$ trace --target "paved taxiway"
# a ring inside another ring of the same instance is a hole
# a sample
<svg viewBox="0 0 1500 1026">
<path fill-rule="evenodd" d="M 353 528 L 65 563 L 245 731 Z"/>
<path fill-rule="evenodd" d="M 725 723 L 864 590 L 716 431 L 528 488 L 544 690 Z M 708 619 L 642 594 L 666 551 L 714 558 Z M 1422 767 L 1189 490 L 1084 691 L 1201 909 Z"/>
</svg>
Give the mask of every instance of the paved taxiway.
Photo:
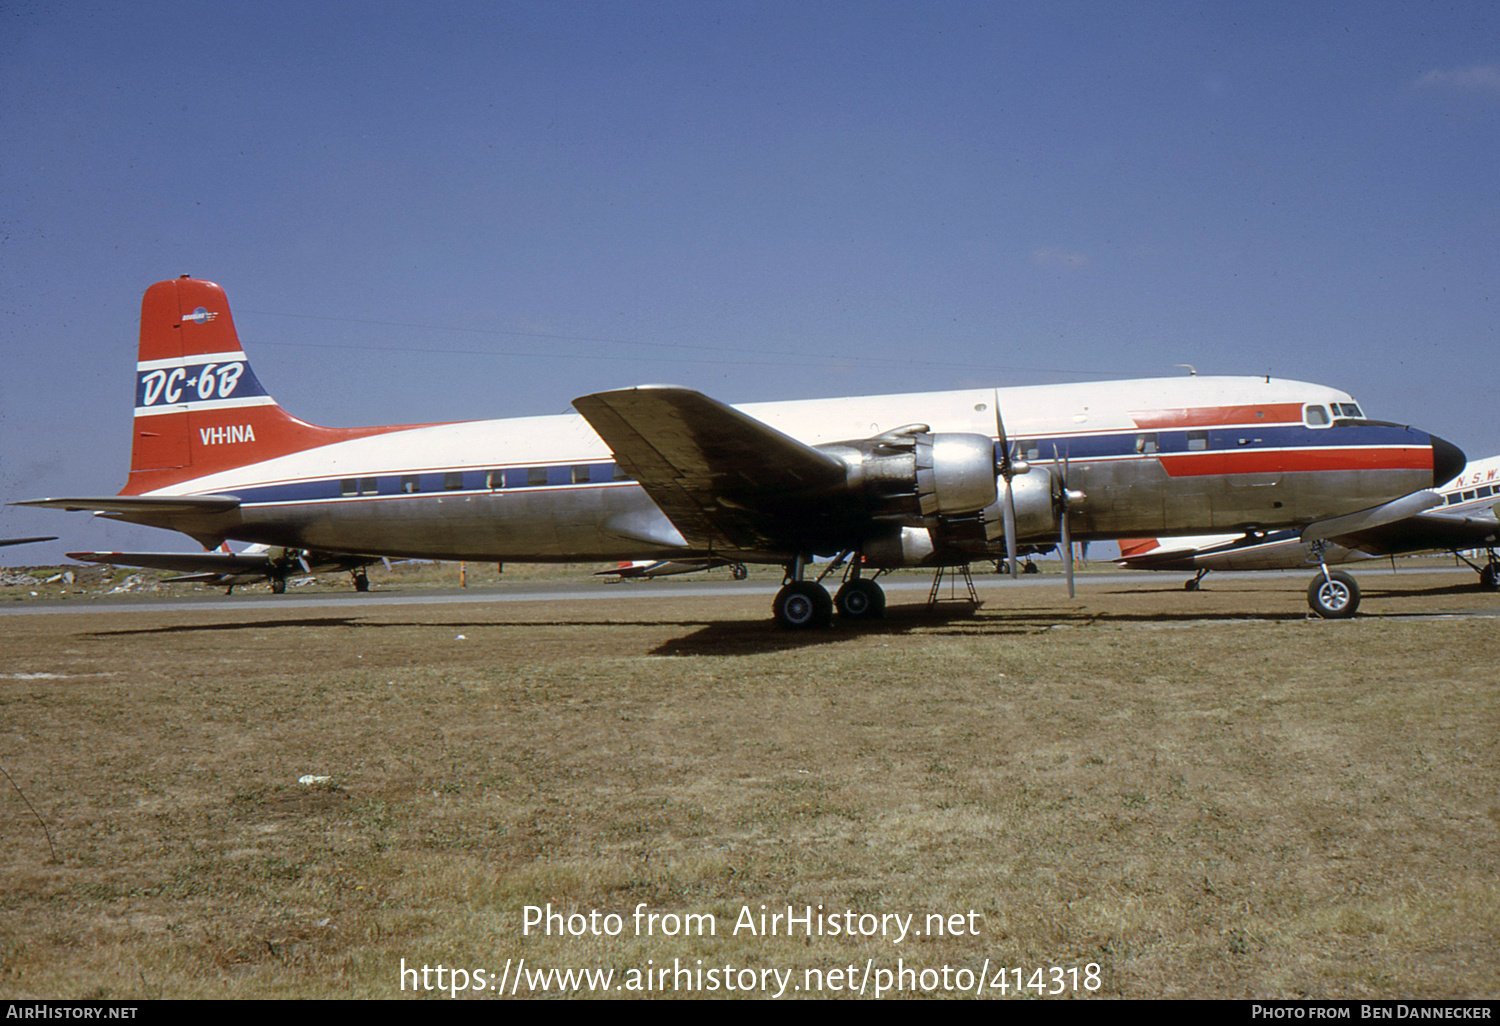
<svg viewBox="0 0 1500 1026">
<path fill-rule="evenodd" d="M 611 582 L 585 581 L 551 581 L 436 589 L 390 587 L 360 593 L 352 591 L 273 595 L 251 594 L 212 597 L 188 594 L 170 598 L 106 597 L 26 602 L 0 607 L 0 616 L 63 614 L 81 614 L 353 608 L 416 605 L 652 600 L 763 596 L 769 601 L 780 587 L 775 582 L 656 580 Z M 1090 590 L 1105 587 L 1116 590 L 1123 584 L 1138 586 L 1142 592 L 1167 590 L 1162 585 L 1179 588 L 1194 575 L 1185 573 L 1144 574 L 1132 571 L 1079 574 L 1076 582 L 1079 600 L 1086 600 Z M 1058 574 L 1025 575 L 1013 581 L 1004 575 L 986 574 L 973 576 L 982 598 L 988 589 L 1048 589 L 1060 604 L 1066 602 L 1065 584 Z M 1373 566 L 1358 578 L 1369 593 L 1413 574 L 1451 576 L 1456 584 L 1475 577 L 1467 568 L 1426 568 L 1395 573 Z M 1206 589 L 1229 581 L 1282 581 L 1287 588 L 1300 592 L 1311 578 L 1309 571 L 1214 573 L 1204 580 Z M 904 595 L 907 603 L 931 591 L 932 579 L 913 575 L 880 580 L 887 593 Z M 1394 614 L 1389 615 L 1431 615 L 1500 618 L 1500 602 L 1493 608 Z M 950 600 L 963 596 L 962 579 L 944 578 L 939 599 Z M 1378 604 L 1362 608 L 1361 615 L 1379 614 Z"/>
</svg>

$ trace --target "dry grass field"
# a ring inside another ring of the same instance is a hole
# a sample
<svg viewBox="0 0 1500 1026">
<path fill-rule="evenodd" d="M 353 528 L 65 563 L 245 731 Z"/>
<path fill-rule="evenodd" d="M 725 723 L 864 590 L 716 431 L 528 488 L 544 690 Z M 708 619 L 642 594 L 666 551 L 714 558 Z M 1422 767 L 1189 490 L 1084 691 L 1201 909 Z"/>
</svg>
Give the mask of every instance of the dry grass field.
<svg viewBox="0 0 1500 1026">
<path fill-rule="evenodd" d="M 1023 969 L 1098 965 L 1098 997 L 1456 997 L 1500 995 L 1499 621 L 1416 614 L 1500 607 L 1463 577 L 1362 574 L 1366 615 L 1343 623 L 1306 620 L 1302 576 L 1209 582 L 1198 595 L 1153 578 L 1089 586 L 1071 603 L 1053 588 L 985 588 L 983 609 L 923 611 L 918 594 L 897 595 L 883 624 L 798 635 L 770 627 L 767 596 L 655 601 L 588 602 L 216 609 L 68 613 L 0 617 L 0 903 L 0 998 L 391 997 L 403 995 L 400 964 L 474 970 L 613 968 L 617 987 L 648 967 L 792 972 L 789 995 L 811 969 L 940 970 Z M 732 931 L 742 907 L 883 915 L 962 914 L 962 936 L 764 936 Z M 525 907 L 620 916 L 620 936 L 524 936 Z M 631 913 L 641 904 L 662 916 L 714 916 L 715 936 L 638 936 Z"/>
</svg>

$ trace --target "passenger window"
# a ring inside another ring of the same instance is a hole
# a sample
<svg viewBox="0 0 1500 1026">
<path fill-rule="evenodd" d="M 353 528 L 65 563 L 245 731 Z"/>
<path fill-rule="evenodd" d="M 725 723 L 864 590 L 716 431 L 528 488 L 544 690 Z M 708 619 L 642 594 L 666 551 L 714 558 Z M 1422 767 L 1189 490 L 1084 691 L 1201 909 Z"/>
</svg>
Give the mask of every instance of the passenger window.
<svg viewBox="0 0 1500 1026">
<path fill-rule="evenodd" d="M 443 477 L 443 488 L 446 490 L 461 490 L 463 486 L 463 477 L 462 472 L 446 472 Z"/>
<path fill-rule="evenodd" d="M 635 480 L 629 476 L 619 464 L 613 464 L 613 481 L 631 481 Z"/>
<path fill-rule="evenodd" d="M 1490 496 L 1494 494 L 1494 488 L 1489 486 L 1478 489 L 1478 496 L 1482 498 Z"/>
<path fill-rule="evenodd" d="M 1476 497 L 1476 493 L 1473 491 L 1466 491 L 1462 493 L 1462 501 L 1470 501 Z"/>
<path fill-rule="evenodd" d="M 354 496 L 358 494 L 358 483 L 356 479 L 342 479 L 340 482 L 340 496 Z"/>
<path fill-rule="evenodd" d="M 573 484 L 585 484 L 590 482 L 590 467 L 586 465 L 576 465 L 571 468 L 571 479 Z"/>
<path fill-rule="evenodd" d="M 486 487 L 490 489 L 501 489 L 505 487 L 504 470 L 495 469 L 487 471 L 486 476 Z"/>
<path fill-rule="evenodd" d="M 373 477 L 359 479 L 359 493 L 362 495 L 374 495 L 378 494 L 378 479 Z"/>
<path fill-rule="evenodd" d="M 1201 431 L 1192 431 L 1187 433 L 1187 442 L 1189 451 L 1204 451 L 1208 449 L 1208 445 L 1207 432 Z"/>
<path fill-rule="evenodd" d="M 1317 405 L 1310 405 L 1305 408 L 1305 422 L 1310 426 L 1327 426 L 1330 422 L 1328 414 L 1324 407 Z"/>
<path fill-rule="evenodd" d="M 419 478 L 415 475 L 403 475 L 401 478 L 401 491 L 406 494 L 416 494 L 419 490 Z"/>
<path fill-rule="evenodd" d="M 527 486 L 545 486 L 547 483 L 547 468 L 543 467 L 533 467 L 527 469 Z"/>
<path fill-rule="evenodd" d="M 1158 452 L 1158 437 L 1155 433 L 1137 435 L 1135 444 L 1136 452 L 1140 454 L 1153 454 Z"/>
</svg>

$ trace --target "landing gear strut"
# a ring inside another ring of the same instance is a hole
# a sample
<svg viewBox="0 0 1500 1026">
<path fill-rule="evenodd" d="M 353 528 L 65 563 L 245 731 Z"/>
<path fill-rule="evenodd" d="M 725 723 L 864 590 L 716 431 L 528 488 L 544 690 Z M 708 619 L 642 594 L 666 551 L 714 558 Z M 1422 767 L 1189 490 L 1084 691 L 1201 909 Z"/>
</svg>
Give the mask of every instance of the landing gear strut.
<svg viewBox="0 0 1500 1026">
<path fill-rule="evenodd" d="M 1311 608 L 1318 616 L 1327 619 L 1347 618 L 1353 616 L 1360 604 L 1360 590 L 1354 578 L 1345 572 L 1329 570 L 1325 560 L 1327 541 L 1320 539 L 1312 543 L 1311 556 L 1319 565 L 1320 574 L 1314 577 L 1308 588 L 1308 601 Z"/>
<path fill-rule="evenodd" d="M 1200 568 L 1195 577 L 1184 584 L 1184 590 L 1192 592 L 1200 589 L 1200 583 L 1204 576 L 1210 571 L 1205 568 Z"/>
</svg>

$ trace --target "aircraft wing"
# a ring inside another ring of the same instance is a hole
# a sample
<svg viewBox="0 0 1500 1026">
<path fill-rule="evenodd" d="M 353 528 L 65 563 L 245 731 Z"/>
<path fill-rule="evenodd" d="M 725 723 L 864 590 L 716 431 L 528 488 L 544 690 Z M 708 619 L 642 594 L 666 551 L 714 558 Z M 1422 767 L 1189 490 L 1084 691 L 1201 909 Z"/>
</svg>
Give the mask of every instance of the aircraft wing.
<svg viewBox="0 0 1500 1026">
<path fill-rule="evenodd" d="M 611 449 L 623 470 L 637 481 L 693 547 L 707 549 L 778 550 L 791 546 L 809 514 L 808 498 L 842 483 L 847 473 L 845 463 L 693 389 L 668 386 L 647 386 L 592 394 L 575 399 L 573 404 Z"/>
<path fill-rule="evenodd" d="M 265 579 L 270 574 L 291 569 L 295 572 L 316 573 L 351 570 L 380 561 L 378 557 L 342 553 L 269 551 L 264 547 L 254 547 L 239 553 L 208 551 L 192 553 L 156 552 L 74 552 L 65 554 L 76 561 L 184 572 L 190 576 L 170 579 L 168 583 L 194 581 L 227 583 Z"/>
<path fill-rule="evenodd" d="M 8 546 L 55 540 L 57 536 L 37 536 L 33 537 L 23 537 L 4 539 L 0 539 L 0 546 Z"/>
<path fill-rule="evenodd" d="M 265 552 L 246 554 L 215 552 L 192 553 L 146 552 L 66 552 L 68 558 L 83 562 L 196 573 L 230 574 L 256 572 L 263 575 L 273 562 Z"/>
</svg>

